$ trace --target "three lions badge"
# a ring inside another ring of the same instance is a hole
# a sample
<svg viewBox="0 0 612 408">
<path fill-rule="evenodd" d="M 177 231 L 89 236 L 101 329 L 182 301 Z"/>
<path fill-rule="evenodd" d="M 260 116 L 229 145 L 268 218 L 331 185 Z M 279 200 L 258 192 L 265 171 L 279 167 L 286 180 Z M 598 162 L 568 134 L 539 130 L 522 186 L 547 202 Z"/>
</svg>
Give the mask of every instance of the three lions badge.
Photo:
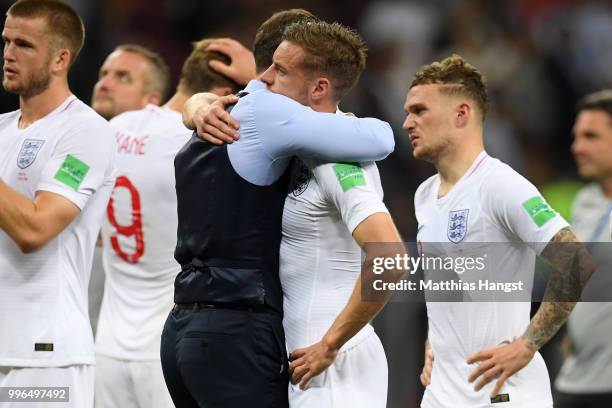
<svg viewBox="0 0 612 408">
<path fill-rule="evenodd" d="M 25 139 L 23 143 L 20 151 L 17 157 L 17 166 L 22 169 L 29 167 L 35 160 L 38 153 L 44 144 L 45 140 L 29 139 Z"/>
<path fill-rule="evenodd" d="M 463 210 L 450 211 L 448 224 L 447 231 L 447 236 L 450 241 L 456 244 L 462 241 L 465 237 L 467 233 L 468 219 L 469 209 L 461 209 Z"/>
</svg>

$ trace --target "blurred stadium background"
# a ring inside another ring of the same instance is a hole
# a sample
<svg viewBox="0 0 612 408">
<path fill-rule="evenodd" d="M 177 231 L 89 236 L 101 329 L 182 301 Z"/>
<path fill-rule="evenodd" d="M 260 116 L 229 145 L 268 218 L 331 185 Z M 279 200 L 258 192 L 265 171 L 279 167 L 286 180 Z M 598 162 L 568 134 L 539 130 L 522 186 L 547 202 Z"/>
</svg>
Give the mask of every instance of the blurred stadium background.
<svg viewBox="0 0 612 408">
<path fill-rule="evenodd" d="M 369 45 L 368 66 L 358 85 L 346 98 L 341 108 L 361 116 L 375 116 L 390 122 L 395 131 L 396 151 L 379 165 L 385 192 L 385 200 L 406 242 L 414 240 L 416 228 L 412 198 L 417 185 L 433 173 L 433 166 L 412 160 L 410 143 L 401 127 L 405 115 L 402 109 L 406 92 L 412 76 L 421 65 L 457 52 L 479 68 L 488 78 L 491 105 L 485 132 L 485 143 L 490 154 L 505 161 L 541 188 L 553 206 L 566 215 L 579 183 L 569 149 L 575 102 L 584 94 L 612 85 L 612 0 L 432 0 L 426 1 L 314 0 L 302 1 L 280 0 L 69 0 L 86 22 L 86 44 L 70 75 L 71 88 L 78 97 L 89 103 L 99 68 L 107 54 L 118 44 L 132 42 L 148 46 L 161 53 L 171 67 L 175 86 L 182 62 L 191 50 L 190 42 L 205 37 L 232 36 L 250 47 L 257 27 L 276 10 L 298 7 L 305 8 L 327 21 L 338 21 L 357 29 Z M 422 368 L 423 345 L 426 335 L 426 319 L 423 303 L 394 302 L 378 317 L 375 324 L 386 349 L 389 365 L 389 407 L 417 407 L 423 393 L 417 376 Z M 553 380 L 560 364 L 559 342 L 553 342 L 543 351 Z M 0 95 L 1 112 L 18 108 L 17 98 L 2 91 Z M 1 0 L 2 15 L 13 1 Z"/>
</svg>

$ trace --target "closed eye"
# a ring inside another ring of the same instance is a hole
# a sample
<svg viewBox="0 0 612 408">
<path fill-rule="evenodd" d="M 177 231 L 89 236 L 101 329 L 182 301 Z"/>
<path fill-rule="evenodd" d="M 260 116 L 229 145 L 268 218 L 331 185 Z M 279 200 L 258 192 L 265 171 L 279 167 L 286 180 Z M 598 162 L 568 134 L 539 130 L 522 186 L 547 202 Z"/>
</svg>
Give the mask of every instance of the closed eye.
<svg viewBox="0 0 612 408">
<path fill-rule="evenodd" d="M 277 72 L 282 75 L 286 75 L 287 72 L 285 68 L 277 63 L 273 63 L 274 67 Z"/>
</svg>

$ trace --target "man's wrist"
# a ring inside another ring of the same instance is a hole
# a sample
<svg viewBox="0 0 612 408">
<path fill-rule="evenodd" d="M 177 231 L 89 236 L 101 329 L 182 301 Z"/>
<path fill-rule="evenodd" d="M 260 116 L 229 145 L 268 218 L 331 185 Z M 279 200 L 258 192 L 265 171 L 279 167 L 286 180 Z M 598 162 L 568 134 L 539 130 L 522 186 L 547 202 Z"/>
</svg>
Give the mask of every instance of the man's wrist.
<svg viewBox="0 0 612 408">
<path fill-rule="evenodd" d="M 323 338 L 321 342 L 324 347 L 326 352 L 330 352 L 334 353 L 338 352 L 342 345 L 340 342 L 339 338 L 338 338 L 331 333 L 327 333 Z"/>
<path fill-rule="evenodd" d="M 190 98 L 185 104 L 182 115 L 183 120 L 183 124 L 188 128 L 192 130 L 196 128 L 195 118 L 200 110 L 204 111 L 210 107 L 219 97 L 218 95 L 206 92 L 195 94 L 190 97 Z"/>
<path fill-rule="evenodd" d="M 530 340 L 526 334 L 525 334 L 517 339 L 517 340 L 523 342 L 524 344 L 530 351 L 533 354 L 538 351 L 539 347 L 532 341 Z"/>
</svg>

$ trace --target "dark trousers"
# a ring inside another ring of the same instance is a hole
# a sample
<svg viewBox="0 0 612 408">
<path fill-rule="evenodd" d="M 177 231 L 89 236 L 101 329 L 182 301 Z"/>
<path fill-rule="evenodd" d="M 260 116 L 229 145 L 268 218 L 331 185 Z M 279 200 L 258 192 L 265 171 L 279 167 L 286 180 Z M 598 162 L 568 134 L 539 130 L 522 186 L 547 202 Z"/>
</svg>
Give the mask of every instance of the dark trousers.
<svg viewBox="0 0 612 408">
<path fill-rule="evenodd" d="M 570 394 L 557 391 L 555 394 L 554 403 L 555 408 L 597 408 L 612 407 L 612 393 L 590 394 Z"/>
<path fill-rule="evenodd" d="M 178 408 L 288 408 L 288 362 L 281 316 L 273 312 L 262 312 L 228 309 L 210 309 L 188 310 L 176 307 L 170 312 L 164 327 L 161 343 L 161 360 L 164 377 L 174 404 Z"/>
</svg>

